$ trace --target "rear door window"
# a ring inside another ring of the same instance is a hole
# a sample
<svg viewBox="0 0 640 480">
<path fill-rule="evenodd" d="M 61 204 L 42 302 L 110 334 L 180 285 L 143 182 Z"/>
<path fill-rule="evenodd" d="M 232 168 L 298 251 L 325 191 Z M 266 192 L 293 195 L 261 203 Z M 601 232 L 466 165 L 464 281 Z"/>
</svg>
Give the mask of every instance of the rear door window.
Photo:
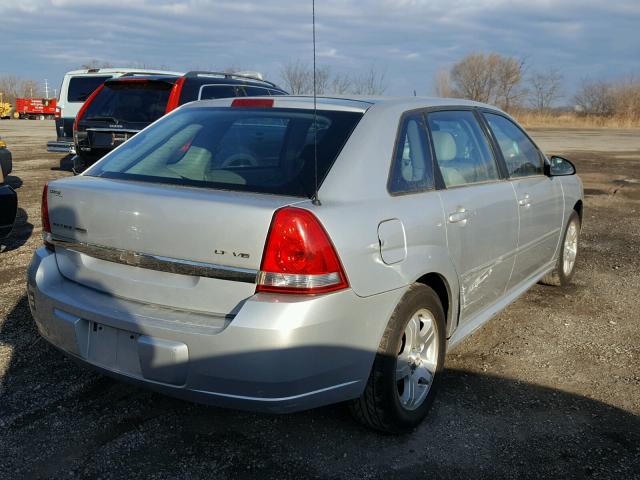
<svg viewBox="0 0 640 480">
<path fill-rule="evenodd" d="M 84 121 L 101 120 L 124 123 L 151 123 L 164 115 L 172 84 L 167 82 L 145 81 L 129 81 L 109 82 L 94 99 L 88 107 L 83 118 Z"/>
<path fill-rule="evenodd" d="M 434 188 L 434 181 L 431 155 L 426 138 L 426 130 L 422 114 L 417 113 L 405 116 L 402 122 L 391 170 L 388 186 L 390 193 L 394 194 L 418 192 Z"/>
<path fill-rule="evenodd" d="M 84 102 L 102 83 L 113 77 L 109 76 L 88 76 L 84 77 L 73 77 L 70 79 L 67 93 L 67 102 Z"/>
<path fill-rule="evenodd" d="M 352 112 L 318 111 L 314 121 L 314 114 L 312 110 L 289 109 L 215 108 L 211 107 L 178 110 L 162 119 L 152 127 L 134 137 L 84 174 L 113 178 L 203 187 L 310 197 L 314 192 L 316 165 L 319 186 L 363 114 Z"/>
<path fill-rule="evenodd" d="M 450 187 L 469 184 L 486 182 L 499 179 L 498 168 L 487 138 L 480 126 L 473 112 L 466 111 L 440 111 L 427 114 L 427 119 L 433 142 L 436 159 L 446 186 Z"/>
<path fill-rule="evenodd" d="M 541 154 L 533 143 L 516 124 L 501 115 L 486 113 L 484 115 L 496 139 L 506 164 L 509 176 L 514 177 L 522 177 L 543 174 L 543 159 Z"/>
</svg>

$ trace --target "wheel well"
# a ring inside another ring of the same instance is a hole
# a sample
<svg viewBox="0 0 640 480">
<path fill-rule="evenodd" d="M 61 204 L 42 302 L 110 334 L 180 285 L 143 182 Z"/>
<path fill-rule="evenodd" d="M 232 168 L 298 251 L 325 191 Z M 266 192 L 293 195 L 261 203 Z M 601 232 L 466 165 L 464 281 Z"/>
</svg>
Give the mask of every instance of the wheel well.
<svg viewBox="0 0 640 480">
<path fill-rule="evenodd" d="M 574 206 L 573 208 L 577 213 L 581 222 L 582 222 L 583 208 L 583 204 L 582 200 L 578 200 Z"/>
<path fill-rule="evenodd" d="M 434 290 L 440 299 L 444 312 L 447 325 L 449 324 L 450 320 L 449 316 L 450 304 L 449 300 L 450 296 L 448 284 L 442 276 L 436 273 L 429 273 L 419 278 L 416 282 L 428 286 Z"/>
</svg>

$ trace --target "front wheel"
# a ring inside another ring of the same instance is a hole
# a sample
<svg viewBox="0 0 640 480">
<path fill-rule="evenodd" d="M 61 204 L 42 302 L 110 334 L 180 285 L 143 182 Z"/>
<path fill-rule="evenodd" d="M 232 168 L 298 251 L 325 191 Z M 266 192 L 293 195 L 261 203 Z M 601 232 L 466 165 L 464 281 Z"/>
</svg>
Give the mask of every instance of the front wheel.
<svg viewBox="0 0 640 480">
<path fill-rule="evenodd" d="M 351 408 L 355 418 L 370 428 L 387 433 L 403 433 L 415 428 L 426 416 L 434 399 L 440 374 L 443 368 L 445 351 L 445 318 L 443 308 L 439 298 L 432 288 L 416 283 L 410 287 L 397 306 L 384 333 L 363 395 L 352 403 Z"/>
<path fill-rule="evenodd" d="M 562 242 L 556 265 L 553 271 L 544 276 L 540 283 L 555 286 L 565 286 L 569 284 L 574 273 L 578 252 L 579 240 L 579 236 L 581 228 L 581 223 L 577 212 L 572 211 L 564 233 Z"/>
</svg>

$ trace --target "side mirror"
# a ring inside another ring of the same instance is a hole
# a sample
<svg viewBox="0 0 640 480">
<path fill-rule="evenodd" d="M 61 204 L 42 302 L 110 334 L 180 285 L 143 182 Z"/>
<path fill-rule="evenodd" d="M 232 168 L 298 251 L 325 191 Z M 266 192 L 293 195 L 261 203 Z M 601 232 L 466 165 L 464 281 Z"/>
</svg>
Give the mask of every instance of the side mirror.
<svg viewBox="0 0 640 480">
<path fill-rule="evenodd" d="M 559 176 L 565 176 L 572 175 L 576 174 L 576 169 L 573 163 L 567 159 L 557 156 L 551 156 L 545 163 L 545 174 L 550 177 Z"/>
<path fill-rule="evenodd" d="M 7 236 L 8 236 L 12 229 L 16 217 L 17 209 L 17 194 L 9 185 L 2 185 L 0 188 L 0 240 Z"/>
</svg>

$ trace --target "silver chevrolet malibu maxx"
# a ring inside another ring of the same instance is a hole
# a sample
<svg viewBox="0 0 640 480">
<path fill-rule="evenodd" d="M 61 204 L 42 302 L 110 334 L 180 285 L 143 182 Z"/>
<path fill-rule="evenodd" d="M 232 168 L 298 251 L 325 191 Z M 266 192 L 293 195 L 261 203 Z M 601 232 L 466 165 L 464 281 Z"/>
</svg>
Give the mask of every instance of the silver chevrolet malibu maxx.
<svg viewBox="0 0 640 480">
<path fill-rule="evenodd" d="M 286 413 L 349 400 L 356 417 L 374 429 L 398 433 L 415 427 L 428 413 L 443 367 L 445 352 L 538 282 L 565 285 L 574 272 L 582 214 L 582 185 L 571 162 L 559 157 L 547 158 L 523 130 L 506 114 L 485 104 L 449 99 L 316 99 L 294 96 L 214 100 L 188 104 L 157 121 L 79 176 L 57 180 L 45 186 L 42 201 L 44 246 L 36 251 L 28 271 L 28 298 L 40 334 L 62 351 L 109 374 L 179 397 L 222 406 Z"/>
</svg>

